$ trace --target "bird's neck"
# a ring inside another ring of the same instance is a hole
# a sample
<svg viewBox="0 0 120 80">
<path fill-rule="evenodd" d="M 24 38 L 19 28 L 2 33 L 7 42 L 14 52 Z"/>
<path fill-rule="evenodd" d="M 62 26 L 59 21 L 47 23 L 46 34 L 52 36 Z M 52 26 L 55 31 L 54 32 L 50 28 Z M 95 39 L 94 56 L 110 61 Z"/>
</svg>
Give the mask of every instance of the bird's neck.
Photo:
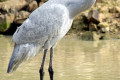
<svg viewBox="0 0 120 80">
<path fill-rule="evenodd" d="M 63 2 L 63 3 L 67 8 L 69 11 L 70 18 L 74 18 L 75 16 L 81 12 L 86 10 L 90 8 L 95 2 L 97 0 L 66 0 L 64 1 Z"/>
</svg>

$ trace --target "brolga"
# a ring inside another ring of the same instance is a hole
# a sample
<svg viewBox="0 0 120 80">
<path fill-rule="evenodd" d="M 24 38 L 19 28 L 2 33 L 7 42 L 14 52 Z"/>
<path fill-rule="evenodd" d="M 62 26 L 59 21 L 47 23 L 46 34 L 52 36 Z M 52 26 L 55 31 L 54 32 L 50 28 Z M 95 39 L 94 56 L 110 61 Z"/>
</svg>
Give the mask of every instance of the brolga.
<svg viewBox="0 0 120 80">
<path fill-rule="evenodd" d="M 53 54 L 55 46 L 60 39 L 68 32 L 72 24 L 73 20 L 77 14 L 88 9 L 94 4 L 96 0 L 49 0 L 44 4 L 42 5 L 30 14 L 30 15 L 16 31 L 14 34 L 12 39 L 15 43 L 13 52 L 9 63 L 7 72 L 10 73 L 16 70 L 20 64 L 24 61 L 28 59 L 32 56 L 35 56 L 40 50 L 44 50 L 44 53 L 40 69 L 39 71 L 40 75 L 40 80 L 43 80 L 44 76 L 44 64 L 46 56 L 48 50 L 50 50 L 50 59 L 48 71 L 49 71 L 50 80 L 54 80 L 53 79 L 54 72 L 52 66 Z"/>
</svg>

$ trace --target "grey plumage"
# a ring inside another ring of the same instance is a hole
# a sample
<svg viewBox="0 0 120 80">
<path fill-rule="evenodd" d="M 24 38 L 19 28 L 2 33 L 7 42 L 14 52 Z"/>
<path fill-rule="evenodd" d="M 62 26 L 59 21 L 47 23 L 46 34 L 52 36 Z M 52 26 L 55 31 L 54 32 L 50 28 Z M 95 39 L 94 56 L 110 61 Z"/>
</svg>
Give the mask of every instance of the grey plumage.
<svg viewBox="0 0 120 80">
<path fill-rule="evenodd" d="M 91 7 L 95 1 L 95 0 L 60 0 L 50 0 L 44 4 L 31 13 L 31 14 L 28 19 L 26 19 L 23 23 L 16 31 L 13 36 L 13 40 L 15 43 L 14 50 L 11 58 L 9 64 L 7 72 L 9 73 L 12 72 L 17 69 L 18 66 L 24 61 L 28 59 L 32 56 L 34 56 L 42 49 L 40 48 L 47 49 L 48 49 L 54 46 L 55 46 L 58 41 L 59 40 L 67 33 L 71 26 L 74 18 L 77 14 Z M 75 5 L 76 4 L 78 5 Z"/>
<path fill-rule="evenodd" d="M 24 61 L 28 59 L 32 56 L 35 56 L 37 52 L 38 53 L 40 50 L 41 46 L 38 44 L 31 44 L 27 43 L 29 44 L 15 44 L 13 53 L 11 58 L 9 64 L 7 72 L 9 73 L 17 69 L 20 64 Z"/>
</svg>

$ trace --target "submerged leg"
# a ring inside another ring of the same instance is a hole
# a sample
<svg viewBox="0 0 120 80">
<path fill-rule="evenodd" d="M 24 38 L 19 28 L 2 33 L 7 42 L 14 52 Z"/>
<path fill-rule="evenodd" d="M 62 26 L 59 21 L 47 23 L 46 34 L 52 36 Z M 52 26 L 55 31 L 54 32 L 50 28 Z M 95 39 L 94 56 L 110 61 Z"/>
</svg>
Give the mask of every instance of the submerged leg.
<svg viewBox="0 0 120 80">
<path fill-rule="evenodd" d="M 39 72 L 40 74 L 40 80 L 43 80 L 44 74 L 44 70 L 43 72 L 44 68 L 44 64 L 46 56 L 47 50 L 46 48 L 44 51 L 44 53 L 43 58 Z"/>
<path fill-rule="evenodd" d="M 53 80 L 53 76 L 54 72 L 52 67 L 53 55 L 53 47 L 51 47 L 50 52 L 50 59 L 48 71 L 49 71 L 50 80 Z"/>
</svg>

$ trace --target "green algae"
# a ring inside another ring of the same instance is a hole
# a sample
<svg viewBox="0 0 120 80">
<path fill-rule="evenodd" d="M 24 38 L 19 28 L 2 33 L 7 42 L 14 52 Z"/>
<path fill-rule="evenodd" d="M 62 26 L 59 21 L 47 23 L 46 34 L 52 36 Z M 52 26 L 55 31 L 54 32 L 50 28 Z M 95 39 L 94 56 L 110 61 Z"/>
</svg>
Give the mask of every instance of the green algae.
<svg viewBox="0 0 120 80">
<path fill-rule="evenodd" d="M 8 30 L 10 26 L 10 23 L 4 23 L 0 25 L 0 32 L 3 32 Z"/>
</svg>

